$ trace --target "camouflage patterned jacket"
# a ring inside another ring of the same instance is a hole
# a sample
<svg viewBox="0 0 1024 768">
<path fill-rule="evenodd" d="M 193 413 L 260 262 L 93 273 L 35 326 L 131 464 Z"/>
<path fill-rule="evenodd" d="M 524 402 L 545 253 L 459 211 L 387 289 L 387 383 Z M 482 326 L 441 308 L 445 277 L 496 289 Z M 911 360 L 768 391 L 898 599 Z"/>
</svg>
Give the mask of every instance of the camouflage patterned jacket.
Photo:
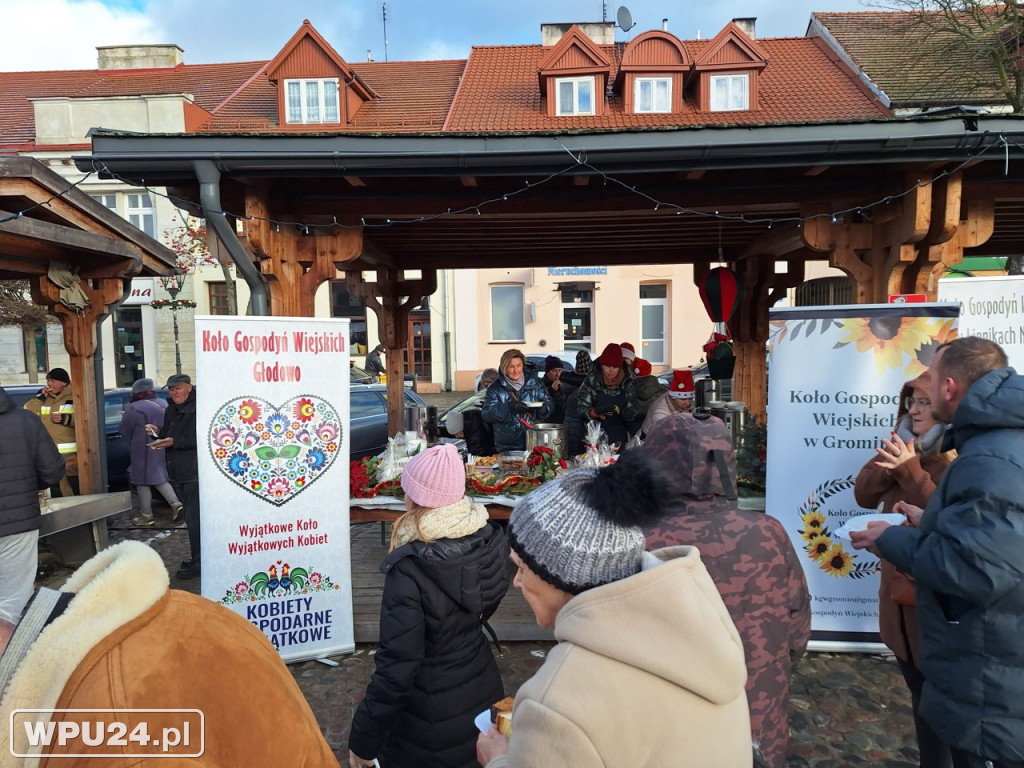
<svg viewBox="0 0 1024 768">
<path fill-rule="evenodd" d="M 742 638 L 748 670 L 747 693 L 750 710 L 752 739 L 772 768 L 785 767 L 788 743 L 788 706 L 791 670 L 804 652 L 810 636 L 809 594 L 801 563 L 781 522 L 763 512 L 738 510 L 709 451 L 724 454 L 729 482 L 735 490 L 735 455 L 727 427 L 718 419 L 699 420 L 687 412 L 668 416 L 653 427 L 644 444 L 660 471 L 668 498 L 668 513 L 659 526 L 647 532 L 647 549 L 686 544 L 696 546 Z"/>
</svg>

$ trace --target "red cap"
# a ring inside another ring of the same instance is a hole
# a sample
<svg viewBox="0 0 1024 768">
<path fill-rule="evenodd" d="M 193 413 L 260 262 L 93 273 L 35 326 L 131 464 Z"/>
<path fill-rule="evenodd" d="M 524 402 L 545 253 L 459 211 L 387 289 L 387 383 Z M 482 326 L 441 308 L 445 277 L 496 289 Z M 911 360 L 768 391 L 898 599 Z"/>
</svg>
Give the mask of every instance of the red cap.
<svg viewBox="0 0 1024 768">
<path fill-rule="evenodd" d="M 604 349 L 596 362 L 600 365 L 615 367 L 621 366 L 623 362 L 623 357 L 620 345 L 612 343 L 609 343 Z"/>
<path fill-rule="evenodd" d="M 651 375 L 652 371 L 652 364 L 641 358 L 637 357 L 631 365 L 634 375 L 641 377 Z"/>
<path fill-rule="evenodd" d="M 628 342 L 624 342 L 619 345 L 624 358 L 632 361 L 636 359 L 636 355 L 634 346 Z"/>
<path fill-rule="evenodd" d="M 673 371 L 673 378 L 669 387 L 669 393 L 671 397 L 683 399 L 690 399 L 695 397 L 695 389 L 692 372 L 687 369 Z"/>
</svg>

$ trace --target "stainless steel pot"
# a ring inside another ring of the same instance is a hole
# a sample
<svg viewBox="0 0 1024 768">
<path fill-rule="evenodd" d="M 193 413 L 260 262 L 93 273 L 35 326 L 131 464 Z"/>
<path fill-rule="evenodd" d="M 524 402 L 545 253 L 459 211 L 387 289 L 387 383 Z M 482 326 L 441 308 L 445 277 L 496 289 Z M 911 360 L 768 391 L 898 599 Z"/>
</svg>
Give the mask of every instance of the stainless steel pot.
<svg viewBox="0 0 1024 768">
<path fill-rule="evenodd" d="M 545 446 L 551 449 L 558 458 L 567 458 L 568 441 L 567 436 L 567 428 L 564 424 L 552 423 L 539 423 L 526 430 L 526 449 L 529 453 L 535 446 Z"/>
</svg>

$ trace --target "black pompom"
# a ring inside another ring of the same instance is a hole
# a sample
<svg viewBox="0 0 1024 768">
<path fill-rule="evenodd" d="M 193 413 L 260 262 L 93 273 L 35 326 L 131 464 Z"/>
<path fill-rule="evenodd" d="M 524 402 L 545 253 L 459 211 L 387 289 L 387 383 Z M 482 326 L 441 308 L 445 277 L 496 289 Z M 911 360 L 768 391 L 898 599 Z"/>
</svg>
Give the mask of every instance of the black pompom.
<svg viewBox="0 0 1024 768">
<path fill-rule="evenodd" d="M 662 490 L 656 482 L 656 473 L 647 455 L 639 449 L 631 449 L 622 453 L 614 464 L 607 465 L 598 472 L 586 490 L 585 500 L 588 505 L 609 521 L 622 526 L 648 527 L 660 521 L 664 514 Z"/>
</svg>

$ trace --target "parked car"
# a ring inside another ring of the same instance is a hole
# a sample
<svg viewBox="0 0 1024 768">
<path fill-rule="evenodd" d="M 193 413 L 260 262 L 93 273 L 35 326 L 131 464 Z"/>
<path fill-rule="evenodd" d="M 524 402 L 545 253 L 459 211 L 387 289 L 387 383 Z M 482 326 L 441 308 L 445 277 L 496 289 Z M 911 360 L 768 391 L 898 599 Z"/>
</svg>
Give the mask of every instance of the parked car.
<svg viewBox="0 0 1024 768">
<path fill-rule="evenodd" d="M 379 383 L 379 377 L 370 373 L 364 369 L 357 366 L 350 361 L 350 378 L 352 384 L 370 384 Z"/>
<path fill-rule="evenodd" d="M 557 351 L 532 353 L 525 354 L 525 359 L 524 371 L 528 377 L 532 376 L 543 377 L 546 358 L 551 355 L 561 358 L 563 370 L 574 371 L 576 358 L 578 350 L 555 350 Z M 474 391 L 480 391 L 481 373 L 476 376 L 474 383 Z"/>
<path fill-rule="evenodd" d="M 387 446 L 389 436 L 387 410 L 387 386 L 382 384 L 360 385 L 353 384 L 350 389 L 350 459 L 356 459 L 380 454 Z M 413 406 L 424 406 L 428 404 L 408 386 L 402 389 L 404 394 L 404 407 Z"/>
<path fill-rule="evenodd" d="M 113 388 L 103 392 L 105 437 L 107 458 L 107 484 L 112 488 L 119 487 L 123 488 L 128 486 L 128 468 L 130 461 L 128 440 L 120 435 L 119 427 L 125 406 L 130 402 L 131 388 Z M 4 387 L 16 405 L 22 406 L 38 392 L 42 384 L 14 385 Z M 158 396 L 166 401 L 169 392 L 164 388 L 156 389 Z"/>
</svg>

